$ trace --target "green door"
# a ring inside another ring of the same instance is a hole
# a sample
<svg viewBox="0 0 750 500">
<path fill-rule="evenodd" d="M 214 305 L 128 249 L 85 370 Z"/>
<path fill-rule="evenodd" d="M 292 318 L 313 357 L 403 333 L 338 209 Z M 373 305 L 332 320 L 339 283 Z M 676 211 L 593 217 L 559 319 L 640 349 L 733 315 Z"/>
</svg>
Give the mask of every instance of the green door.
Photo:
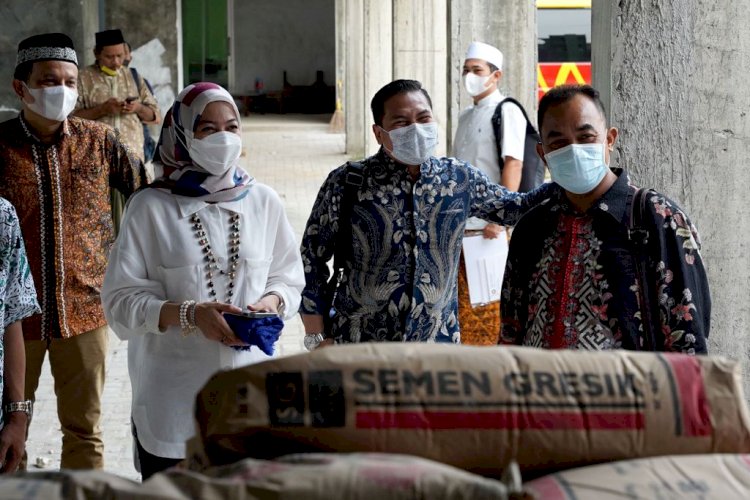
<svg viewBox="0 0 750 500">
<path fill-rule="evenodd" d="M 184 81 L 186 85 L 192 83 L 203 81 L 214 82 L 228 89 L 227 10 L 227 0 L 182 0 L 182 24 Z"/>
</svg>

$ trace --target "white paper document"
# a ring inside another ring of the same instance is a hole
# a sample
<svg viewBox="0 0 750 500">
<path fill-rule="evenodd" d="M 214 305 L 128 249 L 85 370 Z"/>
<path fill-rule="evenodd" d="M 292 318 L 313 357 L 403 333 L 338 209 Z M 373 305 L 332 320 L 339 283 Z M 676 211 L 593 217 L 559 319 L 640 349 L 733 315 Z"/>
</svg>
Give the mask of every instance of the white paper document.
<svg viewBox="0 0 750 500">
<path fill-rule="evenodd" d="M 504 273 L 508 252 L 508 240 L 504 231 L 499 238 L 491 239 L 486 239 L 481 235 L 463 237 L 463 250 L 470 301 L 473 307 L 499 301 Z"/>
</svg>

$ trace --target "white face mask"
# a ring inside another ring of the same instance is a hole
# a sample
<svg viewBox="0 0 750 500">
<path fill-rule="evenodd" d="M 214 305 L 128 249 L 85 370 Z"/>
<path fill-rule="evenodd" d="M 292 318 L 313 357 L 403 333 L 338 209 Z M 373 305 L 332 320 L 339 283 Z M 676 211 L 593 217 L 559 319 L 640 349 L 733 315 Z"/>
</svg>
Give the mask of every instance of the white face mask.
<svg viewBox="0 0 750 500">
<path fill-rule="evenodd" d="M 23 101 L 32 111 L 50 120 L 62 122 L 75 108 L 77 102 L 78 94 L 76 90 L 63 85 L 51 87 L 31 88 L 24 83 L 24 85 L 34 101 L 33 103 Z"/>
<path fill-rule="evenodd" d="M 393 149 L 389 152 L 398 162 L 408 165 L 420 165 L 432 156 L 438 143 L 438 127 L 436 122 L 431 122 L 422 124 L 418 123 L 388 131 L 382 130 L 387 133 L 391 140 Z"/>
<path fill-rule="evenodd" d="M 488 83 L 492 75 L 482 76 L 469 72 L 464 77 L 464 85 L 467 92 L 470 96 L 474 97 L 483 93 L 489 89 Z"/>
<path fill-rule="evenodd" d="M 239 159 L 242 148 L 242 141 L 240 135 L 230 132 L 216 132 L 202 139 L 192 139 L 189 150 L 189 154 L 194 164 L 200 167 L 212 175 L 221 175 L 225 172 Z"/>
</svg>

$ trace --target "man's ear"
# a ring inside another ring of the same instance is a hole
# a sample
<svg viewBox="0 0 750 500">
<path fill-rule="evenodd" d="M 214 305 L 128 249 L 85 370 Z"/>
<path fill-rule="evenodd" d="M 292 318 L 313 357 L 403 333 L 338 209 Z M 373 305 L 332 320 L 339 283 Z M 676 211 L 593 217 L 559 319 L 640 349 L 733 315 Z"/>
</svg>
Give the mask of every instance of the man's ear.
<svg viewBox="0 0 750 500">
<path fill-rule="evenodd" d="M 541 143 L 537 143 L 536 145 L 536 149 L 537 153 L 542 160 L 545 165 L 547 167 L 547 163 L 545 157 L 544 151 Z"/>
<path fill-rule="evenodd" d="M 376 139 L 377 143 L 382 146 L 382 140 L 381 136 L 382 130 L 378 125 L 374 124 L 372 126 L 372 130 Z"/>
<path fill-rule="evenodd" d="M 503 72 L 500 70 L 496 70 L 498 71 L 493 72 L 491 76 L 493 76 L 495 85 L 499 85 L 500 82 L 502 78 Z"/>
<path fill-rule="evenodd" d="M 21 99 L 23 99 L 24 86 L 22 81 L 17 79 L 13 79 L 12 82 L 12 86 L 15 94 Z"/>
<path fill-rule="evenodd" d="M 607 134 L 607 145 L 609 152 L 613 151 L 613 148 L 619 133 L 618 129 L 614 127 L 612 127 L 608 129 Z"/>
</svg>

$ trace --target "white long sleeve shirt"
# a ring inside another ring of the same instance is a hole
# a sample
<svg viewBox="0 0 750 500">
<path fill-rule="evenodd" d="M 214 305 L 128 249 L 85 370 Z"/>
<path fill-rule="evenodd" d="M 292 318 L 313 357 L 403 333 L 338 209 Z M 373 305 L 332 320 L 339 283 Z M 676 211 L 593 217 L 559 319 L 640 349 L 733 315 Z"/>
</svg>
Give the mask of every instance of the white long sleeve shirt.
<svg viewBox="0 0 750 500">
<path fill-rule="evenodd" d="M 497 106 L 505 97 L 498 90 L 481 99 L 477 104 L 469 106 L 460 114 L 454 142 L 453 156 L 469 163 L 480 170 L 488 176 L 492 182 L 500 184 L 501 179 L 496 140 L 491 120 Z M 523 114 L 517 106 L 507 103 L 503 105 L 502 126 L 503 133 L 502 142 L 502 151 L 505 158 L 510 157 L 523 161 L 524 157 L 526 122 Z M 466 229 L 482 229 L 487 223 L 477 218 L 471 218 L 467 221 Z"/>
<path fill-rule="evenodd" d="M 161 308 L 165 302 L 210 301 L 204 257 L 190 217 L 197 212 L 220 268 L 227 269 L 229 220 L 234 213 L 240 214 L 240 246 L 233 304 L 244 309 L 270 291 L 278 292 L 283 297 L 288 318 L 298 311 L 304 281 L 303 268 L 298 246 L 278 195 L 267 186 L 255 183 L 244 198 L 238 201 L 209 204 L 192 198 L 172 195 L 156 189 L 144 189 L 130 200 L 120 234 L 111 253 L 102 291 L 102 302 L 109 325 L 121 339 L 129 341 L 128 351 L 129 371 L 132 387 L 132 415 L 141 445 L 149 452 L 160 457 L 185 458 L 185 441 L 194 434 L 193 409 L 195 396 L 209 377 L 219 370 L 229 369 L 266 359 L 266 355 L 255 347 L 248 351 L 239 351 L 207 338 L 198 331 L 184 338 L 179 327 L 171 327 L 160 333 L 158 326 Z M 228 279 L 214 271 L 213 279 L 219 301 L 224 299 Z"/>
</svg>

